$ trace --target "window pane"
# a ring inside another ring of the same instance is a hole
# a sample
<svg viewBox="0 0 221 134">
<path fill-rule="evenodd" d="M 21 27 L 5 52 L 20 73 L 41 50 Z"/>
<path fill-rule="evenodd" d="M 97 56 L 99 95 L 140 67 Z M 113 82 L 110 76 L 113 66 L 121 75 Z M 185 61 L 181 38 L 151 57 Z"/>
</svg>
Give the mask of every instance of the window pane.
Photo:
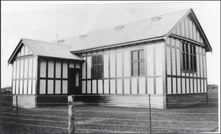
<svg viewBox="0 0 221 134">
<path fill-rule="evenodd" d="M 188 43 L 185 43 L 185 52 L 188 53 Z"/>
<path fill-rule="evenodd" d="M 76 72 L 75 77 L 75 86 L 78 87 L 79 85 L 79 72 Z"/>
<path fill-rule="evenodd" d="M 60 80 L 56 80 L 55 83 L 55 94 L 60 94 L 61 92 L 61 81 Z"/>
<path fill-rule="evenodd" d="M 144 51 L 142 50 L 140 51 L 139 52 L 139 59 L 144 59 Z"/>
<path fill-rule="evenodd" d="M 196 71 L 196 46 L 193 44 L 187 42 L 183 43 L 183 41 L 181 41 L 182 45 L 182 69 L 185 70 Z"/>
<path fill-rule="evenodd" d="M 53 78 L 54 76 L 54 62 L 52 61 L 48 61 L 48 76 L 49 78 Z"/>
<path fill-rule="evenodd" d="M 192 58 L 194 56 L 190 55 L 190 67 L 189 65 L 190 68 L 188 69 L 193 70 L 193 66 L 192 68 L 193 63 Z"/>
<path fill-rule="evenodd" d="M 97 64 L 98 62 L 98 57 L 97 56 L 93 56 L 92 59 L 93 64 Z"/>
<path fill-rule="evenodd" d="M 145 73 L 144 68 L 144 62 L 142 61 L 143 62 L 139 62 L 139 72 L 140 70 L 139 75 L 144 75 L 145 74 L 144 71 Z"/>
<path fill-rule="evenodd" d="M 67 75 L 68 67 L 68 63 L 67 62 L 63 62 L 63 78 L 67 78 L 68 76 Z"/>
<path fill-rule="evenodd" d="M 61 78 L 61 62 L 60 61 L 56 61 L 56 78 Z"/>
<path fill-rule="evenodd" d="M 98 57 L 98 64 L 102 64 L 103 60 L 101 55 L 99 56 Z"/>
<path fill-rule="evenodd" d="M 188 49 L 187 53 L 190 54 L 191 52 L 191 45 L 192 44 L 188 43 Z"/>
<path fill-rule="evenodd" d="M 92 65 L 93 63 L 92 68 L 92 77 L 95 78 L 102 78 L 103 76 L 103 59 L 102 55 L 97 55 L 99 56 L 93 56 L 92 61 L 93 59 Z"/>
<path fill-rule="evenodd" d="M 138 60 L 138 51 L 134 51 L 133 53 L 132 51 L 132 60 Z"/>
<path fill-rule="evenodd" d="M 188 45 L 190 46 L 190 54 L 194 53 L 193 52 L 193 46 L 192 45 Z"/>
<path fill-rule="evenodd" d="M 186 44 L 182 43 L 182 52 L 185 52 L 185 45 Z"/>
<path fill-rule="evenodd" d="M 68 81 L 67 80 L 63 80 L 62 87 L 63 94 L 67 94 L 68 92 L 67 93 Z"/>
<path fill-rule="evenodd" d="M 193 67 L 193 71 L 196 71 L 196 63 L 195 56 L 192 57 Z"/>
<path fill-rule="evenodd" d="M 188 54 L 185 54 L 185 60 L 186 66 L 186 70 L 189 70 L 189 61 Z"/>
<path fill-rule="evenodd" d="M 93 65 L 92 72 L 92 78 L 97 78 L 98 74 L 98 66 L 97 65 Z"/>
<path fill-rule="evenodd" d="M 53 88 L 54 90 L 53 84 L 54 86 L 53 80 L 48 80 L 48 94 L 53 94 L 54 93 Z"/>
<path fill-rule="evenodd" d="M 182 54 L 182 69 L 185 69 L 185 54 Z"/>
<path fill-rule="evenodd" d="M 196 54 L 196 49 L 194 45 L 193 48 L 193 54 Z"/>
<path fill-rule="evenodd" d="M 104 66 L 100 65 L 98 67 L 98 78 L 102 78 L 103 76 L 103 67 Z"/>
<path fill-rule="evenodd" d="M 45 60 L 41 62 L 40 63 L 40 77 L 46 77 L 46 61 Z"/>
<path fill-rule="evenodd" d="M 138 63 L 137 62 L 133 62 L 132 64 L 133 72 L 132 71 L 133 76 L 137 76 L 138 74 Z"/>
</svg>

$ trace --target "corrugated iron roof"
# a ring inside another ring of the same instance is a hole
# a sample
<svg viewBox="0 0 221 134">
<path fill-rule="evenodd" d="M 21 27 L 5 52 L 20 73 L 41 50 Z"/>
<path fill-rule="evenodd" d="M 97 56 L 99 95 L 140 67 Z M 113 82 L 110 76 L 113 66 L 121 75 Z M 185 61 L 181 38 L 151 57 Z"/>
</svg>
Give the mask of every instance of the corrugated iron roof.
<svg viewBox="0 0 221 134">
<path fill-rule="evenodd" d="M 98 31 L 90 33 L 87 34 L 87 36 L 81 39 L 77 36 L 69 38 L 64 40 L 61 44 L 71 44 L 72 47 L 70 51 L 75 52 L 94 48 L 98 48 L 106 46 L 129 42 L 136 41 L 153 38 L 160 37 L 167 35 L 170 30 L 175 26 L 182 17 L 190 11 L 190 9 L 187 9 L 167 14 L 139 21 L 121 25 L 119 25 L 124 27 L 119 29 L 120 30 L 115 30 L 116 27 Z"/>
<path fill-rule="evenodd" d="M 75 55 L 70 52 L 71 47 L 66 45 L 51 43 L 40 41 L 28 39 L 24 39 L 23 37 L 22 42 L 26 45 L 27 45 L 30 50 L 36 55 L 41 56 L 51 57 L 58 58 L 70 59 L 79 60 L 83 60 L 80 57 Z"/>
</svg>

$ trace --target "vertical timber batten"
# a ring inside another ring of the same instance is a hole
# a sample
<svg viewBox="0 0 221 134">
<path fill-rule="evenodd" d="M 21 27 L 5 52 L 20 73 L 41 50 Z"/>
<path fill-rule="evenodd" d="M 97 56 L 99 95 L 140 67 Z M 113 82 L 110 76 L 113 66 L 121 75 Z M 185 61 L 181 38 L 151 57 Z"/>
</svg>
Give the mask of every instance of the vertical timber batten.
<svg viewBox="0 0 221 134">
<path fill-rule="evenodd" d="M 145 94 L 148 94 L 148 88 L 147 77 L 148 73 L 147 75 L 147 70 L 148 66 L 147 65 L 147 48 L 145 46 L 144 50 L 145 64 L 146 68 L 145 66 Z M 144 45 L 146 46 L 148 44 Z"/>
<path fill-rule="evenodd" d="M 163 68 L 162 71 L 163 69 L 163 74 L 162 79 L 163 77 L 162 81 L 163 79 L 163 109 L 166 109 L 167 107 L 167 61 L 166 63 L 167 59 L 167 51 L 166 53 L 167 47 L 166 42 L 166 38 L 164 38 L 163 42 L 162 40 L 163 46 L 163 54 L 161 55 L 164 55 L 164 59 L 162 56 L 163 60 L 163 61 L 162 65 L 163 63 L 162 68 Z"/>
<path fill-rule="evenodd" d="M 153 75 L 156 76 L 156 51 L 155 53 L 156 47 L 154 47 L 153 48 L 153 62 L 154 60 L 153 65 L 153 73 L 154 71 Z M 154 90 L 153 94 L 156 94 L 156 77 L 153 78 L 154 84 L 154 85 L 153 89 L 154 87 L 153 91 Z M 155 46 L 155 42 L 153 42 L 153 45 Z"/>
<path fill-rule="evenodd" d="M 56 94 L 56 90 L 55 92 L 56 86 L 56 79 L 55 81 L 56 75 L 56 60 L 53 61 L 54 67 L 54 72 L 52 73 L 54 73 L 53 86 L 53 93 Z"/>
<path fill-rule="evenodd" d="M 36 79 L 35 83 L 31 82 L 34 84 L 35 84 L 36 88 L 35 87 L 36 93 L 36 98 L 35 103 L 37 108 L 39 105 L 38 106 L 39 96 L 40 92 L 39 94 L 40 90 L 40 58 L 38 55 L 37 57 L 36 63 L 37 61 L 36 65 L 37 63 L 36 75 Z M 32 60 L 33 62 L 34 64 L 34 60 Z M 33 78 L 33 75 L 32 76 Z"/>
</svg>

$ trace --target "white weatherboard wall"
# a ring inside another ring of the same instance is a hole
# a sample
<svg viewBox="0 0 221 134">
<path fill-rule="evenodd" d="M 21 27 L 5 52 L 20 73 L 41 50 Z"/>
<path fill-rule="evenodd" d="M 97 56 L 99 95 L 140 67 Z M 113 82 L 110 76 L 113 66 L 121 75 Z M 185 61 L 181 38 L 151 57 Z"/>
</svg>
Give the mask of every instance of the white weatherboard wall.
<svg viewBox="0 0 221 134">
<path fill-rule="evenodd" d="M 28 47 L 23 44 L 22 44 L 18 51 L 16 55 L 15 60 L 12 64 L 12 94 L 14 95 L 18 95 L 18 106 L 21 107 L 27 108 L 31 108 L 35 107 L 36 103 L 35 104 L 36 92 L 36 81 L 37 67 L 36 69 L 37 63 L 37 57 L 32 53 Z M 16 104 L 16 96 L 13 96 L 13 106 L 17 105 Z"/>
<path fill-rule="evenodd" d="M 163 41 L 158 41 L 154 42 L 151 42 L 127 46 L 101 50 L 97 52 L 97 51 L 82 53 L 82 56 L 85 61 L 82 66 L 82 94 L 100 94 L 109 95 L 107 94 L 132 95 L 157 94 L 161 94 L 162 96 L 156 98 L 162 98 L 157 101 L 163 104 L 163 75 L 164 59 L 165 51 L 164 49 L 165 45 Z M 145 62 L 145 75 L 137 77 L 131 76 L 131 50 L 140 50 L 143 49 L 145 53 L 144 52 Z M 91 61 L 93 55 L 103 55 L 103 78 L 99 79 L 91 79 L 91 70 L 92 66 Z M 117 97 L 111 97 L 116 98 Z"/>
<path fill-rule="evenodd" d="M 68 72 L 69 68 L 80 68 L 80 63 L 66 60 L 51 59 L 43 58 L 39 63 L 40 68 L 39 71 L 40 75 L 39 86 L 39 94 L 42 95 L 47 94 L 51 95 L 56 94 L 68 94 Z M 79 79 L 74 79 L 77 81 L 79 81 Z M 83 76 L 85 77 L 84 73 Z M 81 88 L 84 89 L 84 87 Z M 77 76 L 76 78 L 78 78 Z"/>
<path fill-rule="evenodd" d="M 22 45 L 16 56 L 15 60 L 12 64 L 12 94 L 35 94 L 36 92 L 36 70 L 37 59 L 33 54 L 28 48 L 27 46 L 23 45 Z"/>
</svg>

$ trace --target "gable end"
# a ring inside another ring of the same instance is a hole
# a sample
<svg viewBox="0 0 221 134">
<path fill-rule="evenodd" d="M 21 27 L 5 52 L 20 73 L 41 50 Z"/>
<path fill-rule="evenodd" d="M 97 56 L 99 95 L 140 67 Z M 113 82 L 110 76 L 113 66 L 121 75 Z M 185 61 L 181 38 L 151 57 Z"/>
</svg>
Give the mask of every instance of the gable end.
<svg viewBox="0 0 221 134">
<path fill-rule="evenodd" d="M 190 11 L 184 16 L 183 17 L 171 30 L 168 34 L 167 36 L 171 36 L 170 35 L 182 38 L 186 38 L 187 40 L 191 40 L 193 42 L 197 42 L 197 44 L 200 44 L 204 46 L 206 50 L 206 52 L 208 52 L 212 51 L 212 47 L 211 47 L 209 42 L 198 20 L 192 9 L 190 9 Z"/>
<path fill-rule="evenodd" d="M 8 65 L 9 64 L 13 63 L 16 58 L 18 58 L 31 55 L 36 55 L 31 51 L 33 50 L 29 50 L 31 49 L 26 45 L 25 44 L 22 40 L 22 38 L 20 41 L 13 52 L 8 61 Z"/>
</svg>

